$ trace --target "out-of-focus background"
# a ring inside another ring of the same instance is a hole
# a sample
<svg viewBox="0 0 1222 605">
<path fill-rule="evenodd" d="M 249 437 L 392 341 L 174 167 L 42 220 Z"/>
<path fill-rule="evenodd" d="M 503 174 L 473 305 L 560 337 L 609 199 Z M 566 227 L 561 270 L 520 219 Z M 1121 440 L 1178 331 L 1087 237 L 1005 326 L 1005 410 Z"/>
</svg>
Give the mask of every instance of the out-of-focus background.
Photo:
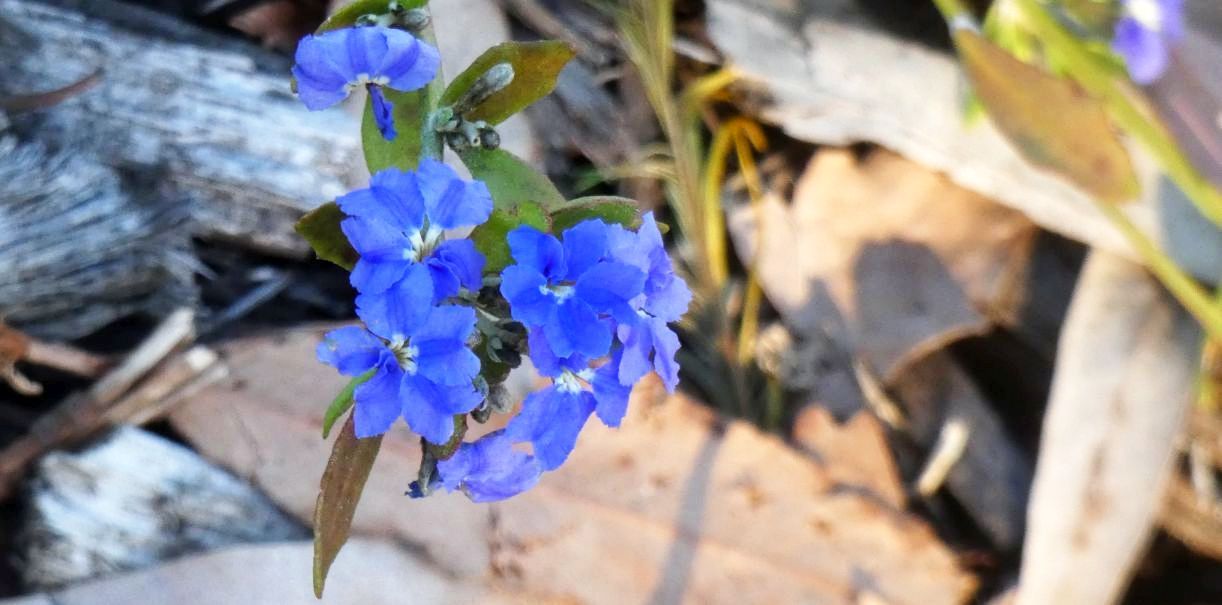
<svg viewBox="0 0 1222 605">
<path fill-rule="evenodd" d="M 1222 500 L 1216 483 L 1222 458 L 1222 419 L 1196 388 L 1218 375 L 1216 361 L 1201 367 L 1201 330 L 1140 264 L 1142 257 L 1080 189 L 1025 160 L 973 102 L 941 14 L 925 0 L 627 0 L 432 0 L 431 11 L 447 74 L 456 74 L 489 46 L 506 40 L 562 39 L 577 51 L 552 94 L 500 127 L 501 145 L 546 172 L 569 198 L 589 192 L 629 196 L 673 226 L 669 238 L 698 298 L 682 332 L 683 386 L 671 397 L 653 380 L 639 386 L 622 429 L 587 426 L 570 461 L 532 491 L 503 503 L 476 505 L 457 493 L 412 501 L 404 495 L 419 458 L 418 441 L 400 425 L 388 436 L 355 516 L 353 536 L 330 572 L 326 603 L 825 603 L 930 605 L 961 602 L 1222 604 Z M 336 8 L 324 0 L 0 0 L 0 597 L 0 605 L 135 603 L 311 603 L 311 517 L 330 444 L 319 436 L 324 408 L 346 381 L 313 358 L 322 332 L 354 318 L 346 273 L 314 258 L 292 227 L 302 214 L 367 181 L 359 140 L 360 104 L 308 113 L 289 91 L 288 72 L 295 43 Z M 1141 91 L 1205 176 L 1222 184 L 1222 4 L 1188 1 L 1187 31 L 1164 78 Z M 1209 283 L 1222 274 L 1222 237 L 1135 147 L 1143 195 L 1122 211 L 1195 277 Z M 535 380 L 524 370 L 510 380 L 519 398 Z"/>
</svg>

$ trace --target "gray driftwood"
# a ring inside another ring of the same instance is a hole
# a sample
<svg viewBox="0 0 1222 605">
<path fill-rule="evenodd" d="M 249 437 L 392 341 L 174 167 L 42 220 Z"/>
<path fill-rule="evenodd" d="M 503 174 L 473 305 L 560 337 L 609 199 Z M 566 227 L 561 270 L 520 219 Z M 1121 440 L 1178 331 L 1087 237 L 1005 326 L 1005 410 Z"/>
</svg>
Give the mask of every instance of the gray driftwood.
<svg viewBox="0 0 1222 605">
<path fill-rule="evenodd" d="M 55 452 L 42 459 L 28 489 L 26 521 L 17 540 L 22 578 L 30 588 L 43 589 L 123 571 L 144 568 L 171 558 L 237 543 L 276 541 L 303 538 L 307 532 L 278 509 L 255 488 L 206 462 L 188 449 L 137 428 L 124 427 L 80 453 Z"/>
<path fill-rule="evenodd" d="M 158 315 L 193 299 L 188 233 L 184 227 L 186 213 L 168 200 L 153 196 L 131 197 L 123 188 L 119 174 L 88 155 L 65 151 L 52 154 L 39 144 L 19 144 L 15 137 L 0 135 L 0 317 L 28 332 L 48 339 L 80 337 L 128 313 L 143 312 Z"/>
<path fill-rule="evenodd" d="M 156 198 L 191 210 L 199 237 L 233 241 L 274 254 L 304 257 L 308 249 L 290 227 L 303 212 L 344 192 L 364 179 L 355 117 L 339 110 L 308 113 L 291 94 L 288 82 L 289 59 L 260 49 L 237 38 L 206 32 L 165 16 L 108 0 L 0 0 L 0 52 L 7 60 L 0 67 L 0 95 L 25 94 L 59 88 L 101 71 L 98 85 L 53 107 L 25 115 L 17 125 L 22 133 L 60 148 L 93 153 L 105 164 L 131 177 L 124 184 L 135 198 Z"/>
</svg>

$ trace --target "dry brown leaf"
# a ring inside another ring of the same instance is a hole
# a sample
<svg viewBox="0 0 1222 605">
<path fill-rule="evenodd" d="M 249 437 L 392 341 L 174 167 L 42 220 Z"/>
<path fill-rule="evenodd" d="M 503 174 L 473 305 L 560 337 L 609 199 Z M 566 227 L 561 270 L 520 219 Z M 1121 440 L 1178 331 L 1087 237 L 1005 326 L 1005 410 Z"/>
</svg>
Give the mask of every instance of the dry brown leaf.
<svg viewBox="0 0 1222 605">
<path fill-rule="evenodd" d="M 1019 585 L 1019 605 L 1048 605 L 1115 602 L 1122 594 L 1150 538 L 1167 483 L 1194 382 L 1200 334 L 1195 324 L 1142 268 L 1097 251 L 1087 261 L 1067 319 L 1061 341 L 1028 514 L 1028 526 Z"/>
<path fill-rule="evenodd" d="M 700 602 L 704 603 L 805 602 L 851 603 L 860 595 L 873 595 L 891 603 L 962 603 L 973 593 L 975 581 L 923 523 L 859 493 L 834 489 L 837 481 L 816 463 L 745 423 L 722 424 L 710 411 L 681 397 L 661 398 L 657 383 L 638 388 L 630 416 L 618 432 L 590 423 L 570 460 L 529 493 L 496 505 L 473 505 L 456 493 L 414 502 L 403 496 L 419 454 L 413 439 L 401 426 L 386 437 L 354 522 L 354 532 L 396 538 L 414 545 L 452 577 L 585 603 Z M 321 333 L 299 330 L 275 337 L 234 343 L 227 349 L 236 375 L 230 384 L 207 391 L 175 413 L 172 424 L 205 453 L 253 479 L 287 510 L 307 519 L 313 506 L 315 479 L 326 456 L 326 444 L 317 437 L 327 393 L 341 389 L 343 380 L 314 361 L 312 351 Z M 343 592 L 343 582 L 331 579 L 328 591 Z"/>
</svg>

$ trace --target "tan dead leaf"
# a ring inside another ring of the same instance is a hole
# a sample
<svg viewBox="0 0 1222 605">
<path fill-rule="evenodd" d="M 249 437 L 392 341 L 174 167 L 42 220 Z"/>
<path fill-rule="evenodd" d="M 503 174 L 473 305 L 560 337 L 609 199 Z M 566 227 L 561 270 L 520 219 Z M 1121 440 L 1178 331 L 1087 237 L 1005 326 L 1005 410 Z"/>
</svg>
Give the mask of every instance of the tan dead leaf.
<svg viewBox="0 0 1222 605">
<path fill-rule="evenodd" d="M 490 586 L 589 603 L 699 602 L 704 603 L 781 602 L 852 603 L 858 595 L 872 594 L 890 603 L 963 603 L 973 593 L 975 581 L 923 523 L 859 493 L 834 489 L 836 482 L 820 465 L 743 422 L 723 424 L 709 410 L 682 397 L 664 398 L 656 382 L 639 387 L 629 417 L 618 431 L 590 422 L 570 460 L 531 491 L 504 503 L 477 506 L 456 493 L 413 502 L 403 495 L 419 457 L 415 439 L 401 426 L 386 436 L 353 525 L 353 533 L 392 537 L 416 546 L 457 581 L 484 581 Z M 343 388 L 343 379 L 315 363 L 312 352 L 322 334 L 303 330 L 232 343 L 226 350 L 236 375 L 230 384 L 208 390 L 178 410 L 171 423 L 206 454 L 251 477 L 288 511 L 308 520 L 313 507 L 314 481 L 326 457 L 327 445 L 317 437 L 325 403 L 318 395 Z M 327 591 L 341 594 L 343 582 L 332 578 Z"/>
</svg>

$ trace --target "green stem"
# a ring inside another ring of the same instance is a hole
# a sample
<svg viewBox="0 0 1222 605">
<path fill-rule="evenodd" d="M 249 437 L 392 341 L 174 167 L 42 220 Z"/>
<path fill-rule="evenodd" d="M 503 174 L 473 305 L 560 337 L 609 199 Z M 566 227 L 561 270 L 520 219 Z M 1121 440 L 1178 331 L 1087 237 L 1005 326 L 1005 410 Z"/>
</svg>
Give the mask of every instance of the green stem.
<svg viewBox="0 0 1222 605">
<path fill-rule="evenodd" d="M 422 140 L 421 149 L 421 158 L 431 158 L 439 161 L 443 159 L 444 151 L 444 142 L 442 134 L 437 130 L 439 126 L 437 112 L 445 87 L 445 79 L 442 67 L 439 64 L 436 76 L 425 88 L 425 121 L 421 133 Z M 418 37 L 422 40 L 437 48 L 436 38 L 430 15 L 429 24 L 420 31 Z"/>
<path fill-rule="evenodd" d="M 1209 292 L 1179 267 L 1120 210 L 1116 205 L 1104 203 L 1097 204 L 1103 213 L 1126 238 L 1153 274 L 1168 290 L 1197 320 L 1212 340 L 1222 340 L 1222 307 L 1216 305 Z"/>
<path fill-rule="evenodd" d="M 1044 45 L 1055 49 L 1063 59 L 1065 71 L 1090 94 L 1104 104 L 1112 118 L 1126 131 L 1144 144 L 1167 174 L 1190 199 L 1201 213 L 1217 226 L 1222 229 L 1222 194 L 1207 181 L 1184 155 L 1172 137 L 1145 108 L 1129 85 L 1108 74 L 1108 68 L 1093 55 L 1051 14 L 1035 0 L 1014 0 L 1016 6 L 1020 7 L 1024 17 Z M 937 0 L 940 8 L 943 3 L 957 4 L 957 0 Z"/>
</svg>

